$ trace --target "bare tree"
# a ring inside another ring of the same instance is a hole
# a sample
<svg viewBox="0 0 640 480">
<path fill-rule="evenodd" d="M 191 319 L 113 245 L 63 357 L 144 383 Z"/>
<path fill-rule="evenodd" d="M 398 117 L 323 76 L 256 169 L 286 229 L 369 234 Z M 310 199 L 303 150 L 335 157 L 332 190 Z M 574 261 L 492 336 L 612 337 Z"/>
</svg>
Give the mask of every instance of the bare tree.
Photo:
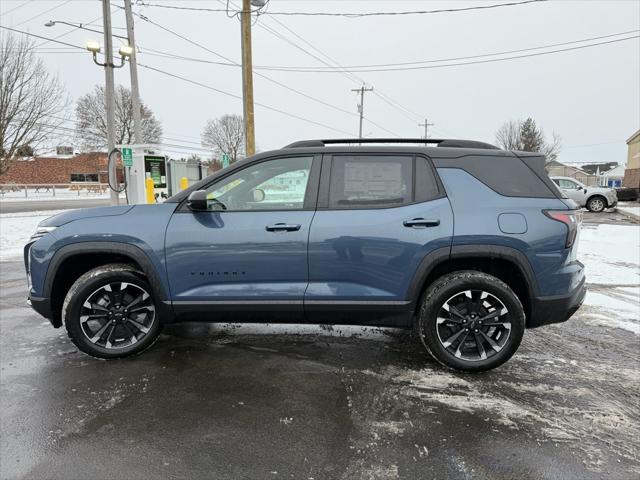
<svg viewBox="0 0 640 480">
<path fill-rule="evenodd" d="M 232 114 L 227 114 L 215 120 L 208 120 L 202 134 L 202 145 L 208 148 L 212 148 L 216 157 L 220 158 L 222 154 L 228 154 L 231 163 L 236 161 L 245 157 L 244 121 L 240 115 Z"/>
<path fill-rule="evenodd" d="M 543 129 L 537 126 L 535 121 L 530 117 L 525 120 L 511 120 L 503 124 L 496 133 L 496 141 L 500 147 L 509 150 L 537 152 L 543 153 L 546 157 L 548 162 L 556 159 L 561 150 L 561 138 L 557 133 L 553 132 L 551 140 L 546 139 Z"/>
<path fill-rule="evenodd" d="M 77 128 L 77 136 L 85 148 L 96 149 L 105 148 L 107 144 L 106 107 L 105 91 L 103 86 L 96 85 L 92 93 L 81 96 L 78 100 L 76 106 Z M 119 84 L 115 90 L 115 122 L 116 144 L 129 144 L 134 143 L 133 107 L 131 91 Z M 159 143 L 162 133 L 162 126 L 153 113 L 146 105 L 141 104 L 142 137 L 144 143 Z"/>
<path fill-rule="evenodd" d="M 66 120 L 65 112 L 69 103 L 63 84 L 58 78 L 47 71 L 41 59 L 37 58 L 34 52 L 34 43 L 22 37 L 18 39 L 10 34 L 4 34 L 0 38 L 0 174 L 5 173 L 15 158 L 26 153 L 31 153 L 54 135 Z"/>
</svg>

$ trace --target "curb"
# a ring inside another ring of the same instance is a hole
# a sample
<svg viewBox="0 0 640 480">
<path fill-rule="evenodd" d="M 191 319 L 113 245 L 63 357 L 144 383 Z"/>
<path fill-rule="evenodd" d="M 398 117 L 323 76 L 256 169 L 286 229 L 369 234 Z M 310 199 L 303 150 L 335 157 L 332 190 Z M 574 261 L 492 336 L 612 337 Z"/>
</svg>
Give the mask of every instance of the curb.
<svg viewBox="0 0 640 480">
<path fill-rule="evenodd" d="M 638 222 L 640 222 L 640 214 L 636 214 L 636 213 L 628 211 L 624 209 L 617 207 L 616 210 L 619 214 L 620 213 L 628 218 L 629 218 Z"/>
</svg>

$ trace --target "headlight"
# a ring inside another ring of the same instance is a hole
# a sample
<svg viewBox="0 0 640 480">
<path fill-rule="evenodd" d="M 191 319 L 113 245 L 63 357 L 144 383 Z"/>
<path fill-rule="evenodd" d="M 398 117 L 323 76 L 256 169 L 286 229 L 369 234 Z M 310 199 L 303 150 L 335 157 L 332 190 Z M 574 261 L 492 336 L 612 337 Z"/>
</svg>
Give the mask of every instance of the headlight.
<svg viewBox="0 0 640 480">
<path fill-rule="evenodd" d="M 55 230 L 58 227 L 52 226 L 38 226 L 35 233 L 31 236 L 31 241 L 36 240 Z"/>
</svg>

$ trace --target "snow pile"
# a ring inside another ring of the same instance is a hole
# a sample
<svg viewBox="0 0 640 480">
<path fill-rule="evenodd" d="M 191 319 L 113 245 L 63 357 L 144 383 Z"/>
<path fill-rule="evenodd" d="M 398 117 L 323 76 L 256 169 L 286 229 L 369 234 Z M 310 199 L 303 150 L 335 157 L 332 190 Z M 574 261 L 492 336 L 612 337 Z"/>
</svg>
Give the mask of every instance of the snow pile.
<svg viewBox="0 0 640 480">
<path fill-rule="evenodd" d="M 0 260 L 14 260 L 22 257 L 24 246 L 35 231 L 38 224 L 43 220 L 64 211 L 48 211 L 0 214 Z"/>
<path fill-rule="evenodd" d="M 583 225 L 579 241 L 579 259 L 586 265 L 587 279 L 588 284 L 609 285 L 640 285 L 640 225 L 621 225 L 601 224 L 599 225 Z"/>
<path fill-rule="evenodd" d="M 640 335 L 640 225 L 621 225 L 601 224 L 594 226 L 583 226 L 579 243 L 579 259 L 585 264 L 587 277 L 588 291 L 584 306 L 578 313 L 584 321 L 595 324 L 622 328 Z"/>
</svg>

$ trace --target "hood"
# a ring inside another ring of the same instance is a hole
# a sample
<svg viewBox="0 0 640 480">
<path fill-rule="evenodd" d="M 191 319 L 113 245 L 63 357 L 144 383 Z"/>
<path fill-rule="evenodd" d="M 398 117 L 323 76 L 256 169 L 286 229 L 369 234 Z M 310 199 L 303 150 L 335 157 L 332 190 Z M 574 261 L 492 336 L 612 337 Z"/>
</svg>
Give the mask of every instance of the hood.
<svg viewBox="0 0 640 480">
<path fill-rule="evenodd" d="M 102 207 L 92 208 L 76 209 L 67 211 L 48 218 L 39 223 L 38 227 L 58 227 L 73 221 L 86 218 L 91 218 L 113 216 L 123 215 L 129 211 L 135 206 L 131 205 L 125 205 L 123 206 Z"/>
</svg>

